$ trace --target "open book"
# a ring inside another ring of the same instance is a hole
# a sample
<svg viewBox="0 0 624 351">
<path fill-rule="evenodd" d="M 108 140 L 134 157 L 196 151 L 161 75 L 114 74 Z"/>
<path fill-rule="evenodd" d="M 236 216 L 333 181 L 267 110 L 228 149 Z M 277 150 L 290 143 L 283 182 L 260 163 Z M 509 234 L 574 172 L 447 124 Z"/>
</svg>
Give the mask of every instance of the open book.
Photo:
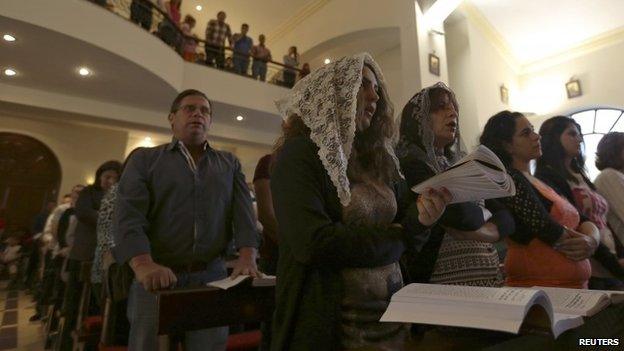
<svg viewBox="0 0 624 351">
<path fill-rule="evenodd" d="M 394 294 L 386 311 L 381 318 L 381 322 L 395 322 L 416 323 L 485 329 L 519 334 L 521 328 L 537 329 L 551 333 L 555 338 L 565 331 L 583 325 L 583 316 L 590 316 L 610 304 L 612 300 L 605 292 L 600 291 L 594 292 L 587 290 L 548 288 L 514 288 L 510 287 L 494 288 L 447 285 L 419 284 L 414 283 L 406 286 Z M 622 296 L 613 295 L 613 303 L 617 297 L 624 297 L 623 293 Z"/>
<path fill-rule="evenodd" d="M 229 277 L 220 280 L 207 283 L 207 286 L 220 288 L 225 290 L 237 285 L 248 279 L 251 279 L 251 276 L 247 275 L 240 275 L 233 279 Z M 276 276 L 262 274 L 262 276 L 257 278 L 253 278 L 251 285 L 255 287 L 271 286 L 275 286 L 276 282 Z"/>
<path fill-rule="evenodd" d="M 611 304 L 616 304 L 624 302 L 624 291 L 589 290 L 561 288 L 535 286 L 534 289 L 538 289 L 544 291 L 549 297 L 556 312 L 590 317 L 599 312 Z"/>
<path fill-rule="evenodd" d="M 475 151 L 467 155 L 461 159 L 454 165 L 445 171 L 413 187 L 411 190 L 417 193 L 422 193 L 428 188 L 436 188 L 445 187 L 450 191 L 453 196 L 451 203 L 456 203 L 511 196 L 515 195 L 515 185 L 511 177 L 508 175 L 504 166 L 500 160 L 491 150 L 481 144 Z"/>
</svg>

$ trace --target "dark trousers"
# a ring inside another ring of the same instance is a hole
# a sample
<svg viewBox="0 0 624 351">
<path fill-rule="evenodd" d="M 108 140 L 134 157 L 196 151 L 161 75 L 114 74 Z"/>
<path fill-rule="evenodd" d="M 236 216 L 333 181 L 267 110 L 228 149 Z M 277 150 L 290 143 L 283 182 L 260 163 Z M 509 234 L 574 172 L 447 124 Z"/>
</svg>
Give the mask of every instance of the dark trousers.
<svg viewBox="0 0 624 351">
<path fill-rule="evenodd" d="M 32 290 L 36 289 L 37 279 L 37 272 L 40 260 L 39 251 L 34 243 L 33 246 L 29 249 L 27 264 L 25 270 L 24 282 L 27 289 Z"/>
<path fill-rule="evenodd" d="M 225 60 L 225 52 L 224 47 L 206 44 L 205 53 L 206 51 L 206 64 L 211 65 L 216 65 L 217 68 L 222 69 L 224 68 Z"/>
<path fill-rule="evenodd" d="M 138 24 L 145 29 L 149 31 L 151 27 L 152 21 L 152 14 L 151 9 L 145 0 L 133 0 L 130 7 L 130 17 L 132 21 Z"/>
<path fill-rule="evenodd" d="M 283 72 L 284 85 L 287 87 L 291 88 L 294 86 L 296 78 L 296 72 L 286 71 Z"/>
<path fill-rule="evenodd" d="M 73 342 L 71 337 L 71 333 L 76 327 L 78 322 L 78 314 L 83 290 L 86 284 L 90 284 L 90 282 L 81 281 L 81 273 L 83 262 L 75 260 L 69 259 L 67 264 L 68 280 L 65 291 L 63 303 L 62 313 L 65 318 L 63 329 L 61 332 L 61 350 L 72 350 L 72 346 Z M 88 308 L 85 312 L 85 316 L 99 314 L 99 308 L 97 302 L 93 294 L 90 294 L 90 301 L 88 304 Z"/>
<path fill-rule="evenodd" d="M 267 320 L 263 321 L 260 325 L 260 330 L 262 334 L 261 344 L 259 350 L 260 351 L 269 351 L 271 347 L 272 321 L 272 317 Z M 277 256 L 273 259 L 269 260 L 260 259 L 260 270 L 264 273 L 270 275 L 275 275 L 277 270 Z"/>
</svg>

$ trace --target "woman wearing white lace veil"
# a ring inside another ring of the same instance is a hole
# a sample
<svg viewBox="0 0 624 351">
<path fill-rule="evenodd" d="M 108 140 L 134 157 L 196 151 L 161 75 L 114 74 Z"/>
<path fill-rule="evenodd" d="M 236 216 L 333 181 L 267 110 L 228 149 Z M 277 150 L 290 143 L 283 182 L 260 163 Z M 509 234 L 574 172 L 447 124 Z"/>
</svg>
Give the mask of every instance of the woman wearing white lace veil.
<svg viewBox="0 0 624 351">
<path fill-rule="evenodd" d="M 493 200 L 488 202 L 489 211 L 475 203 L 466 203 L 450 205 L 438 222 L 433 225 L 429 239 L 419 254 L 413 258 L 406 255 L 404 259 L 410 282 L 469 285 L 480 286 L 501 286 L 503 282 L 499 264 L 498 254 L 491 243 L 513 232 L 515 228 L 511 214 L 500 204 Z M 462 157 L 458 127 L 458 105 L 453 92 L 443 83 L 440 82 L 422 90 L 411 99 L 402 111 L 400 126 L 400 139 L 396 149 L 408 186 L 414 186 L 443 171 Z"/>
<path fill-rule="evenodd" d="M 395 131 L 391 105 L 380 69 L 367 53 L 338 60 L 317 70 L 299 82 L 287 97 L 277 103 L 280 112 L 286 119 L 283 140 L 277 151 L 272 176 L 271 186 L 280 239 L 276 303 L 271 350 L 332 350 L 371 346 L 383 349 L 395 349 L 405 341 L 408 335 L 405 325 L 378 322 L 389 301 L 390 295 L 403 285 L 398 260 L 406 249 L 417 250 L 427 238 L 427 227 L 441 215 L 451 195 L 446 190 L 430 190 L 418 199 L 401 196 L 406 190 L 392 146 Z"/>
</svg>

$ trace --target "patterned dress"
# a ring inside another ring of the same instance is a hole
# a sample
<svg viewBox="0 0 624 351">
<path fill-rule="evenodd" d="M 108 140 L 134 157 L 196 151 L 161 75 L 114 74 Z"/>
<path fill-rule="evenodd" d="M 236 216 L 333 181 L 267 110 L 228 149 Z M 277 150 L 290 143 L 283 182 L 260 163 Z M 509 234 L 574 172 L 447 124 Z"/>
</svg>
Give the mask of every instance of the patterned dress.
<svg viewBox="0 0 624 351">
<path fill-rule="evenodd" d="M 341 271 L 344 289 L 344 293 L 341 304 L 342 316 L 341 326 L 342 332 L 341 343 L 343 348 L 348 349 L 366 347 L 373 347 L 377 350 L 394 350 L 403 345 L 408 335 L 408 328 L 406 324 L 396 323 L 384 323 L 378 322 L 389 303 L 391 296 L 403 286 L 403 281 L 398 261 L 382 267 L 368 268 L 348 268 Z M 351 190 L 351 203 L 343 209 L 343 220 L 346 224 L 365 225 L 390 225 L 396 216 L 397 204 L 393 191 L 386 185 L 369 182 L 355 184 Z"/>
</svg>

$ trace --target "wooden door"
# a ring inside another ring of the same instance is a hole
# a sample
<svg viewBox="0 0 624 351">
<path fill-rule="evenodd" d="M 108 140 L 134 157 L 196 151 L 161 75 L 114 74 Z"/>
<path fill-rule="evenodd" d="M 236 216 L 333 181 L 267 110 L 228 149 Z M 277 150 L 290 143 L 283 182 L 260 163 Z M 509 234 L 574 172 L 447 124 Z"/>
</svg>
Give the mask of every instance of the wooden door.
<svg viewBox="0 0 624 351">
<path fill-rule="evenodd" d="M 0 132 L 0 208 L 5 209 L 5 219 L 7 223 L 7 230 L 18 229 L 29 229 L 33 220 L 37 213 L 41 212 L 48 201 L 56 201 L 61 178 L 61 169 L 57 158 L 47 146 L 38 140 L 28 136 L 14 133 Z"/>
</svg>

